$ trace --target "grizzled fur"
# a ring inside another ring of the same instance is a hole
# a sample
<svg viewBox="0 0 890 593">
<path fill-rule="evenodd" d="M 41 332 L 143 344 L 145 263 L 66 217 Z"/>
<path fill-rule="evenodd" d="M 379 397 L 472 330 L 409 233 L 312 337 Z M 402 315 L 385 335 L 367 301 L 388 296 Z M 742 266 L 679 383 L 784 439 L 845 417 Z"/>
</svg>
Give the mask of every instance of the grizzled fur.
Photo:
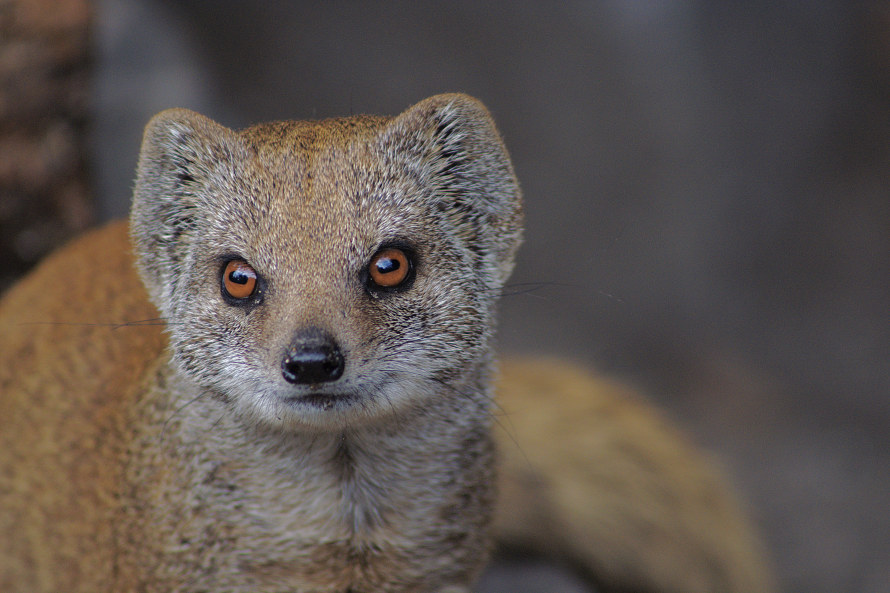
<svg viewBox="0 0 890 593">
<path fill-rule="evenodd" d="M 152 398 L 158 424 L 182 407 L 163 427 L 163 450 L 152 451 L 158 426 L 148 431 L 143 453 L 163 457 L 133 467 L 165 467 L 161 475 L 132 477 L 156 489 L 137 493 L 135 508 L 147 510 L 152 524 L 170 526 L 168 540 L 144 542 L 164 576 L 192 575 L 196 589 L 247 590 L 260 579 L 270 587 L 334 591 L 422 591 L 469 584 L 485 561 L 494 485 L 490 431 L 491 381 L 490 345 L 497 297 L 511 270 L 521 228 L 520 193 L 507 154 L 484 107 L 466 96 L 446 95 L 430 98 L 395 118 L 358 117 L 320 122 L 280 122 L 234 132 L 185 109 L 162 112 L 147 125 L 130 221 L 138 264 L 149 293 L 168 323 L 174 366 L 159 368 L 161 406 Z M 332 336 L 346 360 L 342 378 L 326 385 L 294 385 L 282 379 L 281 360 L 297 335 L 310 330 Z M 405 245 L 415 257 L 415 276 L 409 288 L 398 292 L 372 292 L 364 280 L 371 257 L 382 245 Z M 219 296 L 221 267 L 233 257 L 247 261 L 261 277 L 258 293 L 248 306 L 234 307 Z M 215 550 L 222 540 L 240 553 L 221 558 Z M 186 481 L 194 499 L 176 497 Z M 244 556 L 263 559 L 262 566 L 250 566 Z M 234 499 L 244 506 L 233 514 Z"/>
<path fill-rule="evenodd" d="M 320 122 L 273 123 L 235 132 L 187 110 L 160 113 L 146 128 L 130 229 L 120 222 L 89 233 L 52 256 L 0 298 L 0 592 L 16 593 L 288 592 L 293 593 L 465 593 L 487 558 L 490 523 L 500 544 L 573 562 L 606 590 L 654 593 L 768 592 L 774 589 L 757 540 L 718 473 L 670 424 L 626 388 L 561 362 L 530 359 L 502 363 L 498 379 L 492 376 L 494 308 L 520 238 L 520 194 L 505 150 L 486 110 L 469 96 L 443 95 L 421 102 L 395 118 L 358 117 Z M 380 247 L 397 246 L 413 258 L 412 274 L 395 290 L 370 282 L 369 262 Z M 229 260 L 246 261 L 258 275 L 257 289 L 239 301 L 225 291 L 224 267 Z M 336 374 L 303 374 L 290 364 L 300 352 L 335 345 Z M 492 429 L 492 383 L 505 421 Z M 499 443 L 500 477 L 494 476 L 492 431 Z M 493 514 L 495 483 L 500 496 Z"/>
</svg>

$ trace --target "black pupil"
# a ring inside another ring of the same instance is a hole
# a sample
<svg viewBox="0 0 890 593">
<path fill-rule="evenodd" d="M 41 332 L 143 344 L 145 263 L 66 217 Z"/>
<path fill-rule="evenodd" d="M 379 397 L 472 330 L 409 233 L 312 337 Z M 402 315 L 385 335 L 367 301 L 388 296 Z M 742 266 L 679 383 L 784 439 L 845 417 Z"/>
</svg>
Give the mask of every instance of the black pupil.
<svg viewBox="0 0 890 593">
<path fill-rule="evenodd" d="M 376 267 L 378 272 L 384 275 L 389 274 L 396 271 L 400 268 L 400 263 L 397 259 L 381 257 L 377 262 Z"/>
<path fill-rule="evenodd" d="M 229 280 L 237 284 L 244 285 L 248 283 L 250 279 L 249 275 L 242 270 L 236 270 L 238 269 L 232 271 L 229 275 Z"/>
</svg>

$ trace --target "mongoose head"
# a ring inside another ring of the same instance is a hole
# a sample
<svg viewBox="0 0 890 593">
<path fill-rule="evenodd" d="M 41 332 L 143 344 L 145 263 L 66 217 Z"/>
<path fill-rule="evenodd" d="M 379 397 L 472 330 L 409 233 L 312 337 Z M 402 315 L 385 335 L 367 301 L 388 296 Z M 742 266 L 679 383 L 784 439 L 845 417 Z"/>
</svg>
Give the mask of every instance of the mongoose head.
<svg viewBox="0 0 890 593">
<path fill-rule="evenodd" d="M 175 108 L 156 115 L 146 127 L 138 168 L 131 218 L 131 233 L 141 275 L 151 298 L 166 320 L 174 359 L 182 373 L 253 420 L 284 428 L 309 427 L 332 429 L 367 422 L 421 405 L 487 366 L 496 301 L 511 270 L 521 233 L 521 198 L 508 154 L 485 107 L 464 95 L 439 95 L 421 102 L 394 118 L 362 116 L 314 122 L 275 122 L 234 132 L 196 113 Z M 447 397 L 469 397 L 458 388 Z"/>
</svg>

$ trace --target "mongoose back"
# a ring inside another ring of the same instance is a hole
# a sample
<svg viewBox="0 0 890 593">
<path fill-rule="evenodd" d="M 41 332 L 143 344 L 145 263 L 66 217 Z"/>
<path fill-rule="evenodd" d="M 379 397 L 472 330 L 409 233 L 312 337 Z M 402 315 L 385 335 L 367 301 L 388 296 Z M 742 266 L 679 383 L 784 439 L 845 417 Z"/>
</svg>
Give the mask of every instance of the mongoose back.
<svg viewBox="0 0 890 593">
<path fill-rule="evenodd" d="M 496 301 L 510 273 L 521 236 L 521 194 L 506 150 L 485 107 L 463 94 L 428 98 L 393 118 L 363 116 L 314 122 L 277 122 L 235 132 L 185 109 L 162 112 L 147 125 L 141 153 L 128 232 L 121 223 L 93 232 L 49 259 L 3 298 L 0 314 L 0 591 L 137 592 L 468 592 L 487 560 L 493 534 L 511 545 L 570 560 L 607 589 L 647 591 L 768 591 L 769 581 L 755 541 L 735 503 L 704 460 L 650 409 L 618 388 L 558 363 L 527 361 L 505 365 L 499 391 L 506 414 L 501 502 L 496 506 L 493 337 Z"/>
</svg>

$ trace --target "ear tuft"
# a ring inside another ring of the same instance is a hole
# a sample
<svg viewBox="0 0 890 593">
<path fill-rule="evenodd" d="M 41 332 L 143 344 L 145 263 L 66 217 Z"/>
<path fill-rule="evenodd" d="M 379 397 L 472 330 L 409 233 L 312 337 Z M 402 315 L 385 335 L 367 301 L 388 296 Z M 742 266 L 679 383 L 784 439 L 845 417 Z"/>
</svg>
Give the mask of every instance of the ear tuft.
<svg viewBox="0 0 890 593">
<path fill-rule="evenodd" d="M 422 167 L 421 176 L 429 181 L 435 193 L 435 208 L 450 219 L 471 250 L 484 259 L 480 264 L 490 269 L 494 287 L 500 288 L 511 272 L 516 249 L 521 241 L 522 210 L 520 189 L 506 148 L 487 109 L 477 100 L 464 94 L 444 94 L 429 98 L 411 107 L 392 121 L 390 131 L 397 145 L 394 149 L 410 153 Z"/>
<path fill-rule="evenodd" d="M 238 143 L 234 133 L 200 114 L 184 109 L 169 109 L 154 116 L 146 126 L 140 154 L 130 219 L 130 231 L 138 266 L 152 300 L 166 316 L 169 312 L 170 296 L 182 267 L 190 237 L 194 232 L 202 201 L 208 192 L 204 191 L 227 161 L 231 160 Z"/>
</svg>

